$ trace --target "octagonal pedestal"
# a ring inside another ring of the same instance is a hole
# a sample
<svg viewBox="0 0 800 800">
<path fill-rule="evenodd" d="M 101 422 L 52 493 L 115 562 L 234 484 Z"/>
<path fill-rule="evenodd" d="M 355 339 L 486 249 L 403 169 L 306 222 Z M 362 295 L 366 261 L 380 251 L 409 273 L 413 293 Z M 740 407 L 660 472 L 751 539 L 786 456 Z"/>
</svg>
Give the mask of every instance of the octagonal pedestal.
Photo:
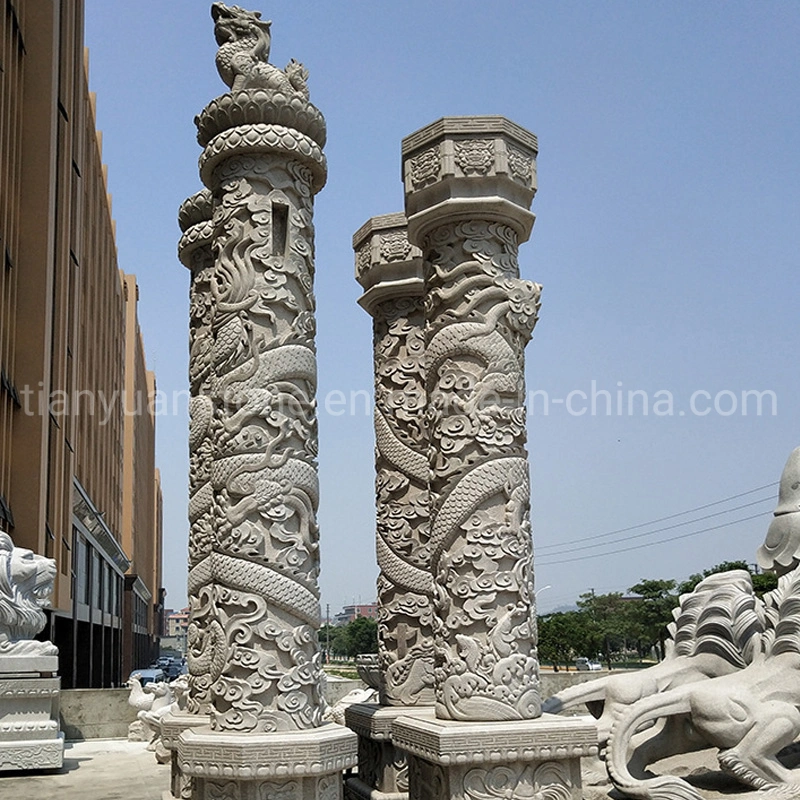
<svg viewBox="0 0 800 800">
<path fill-rule="evenodd" d="M 304 731 L 267 733 L 234 733 L 227 731 L 214 731 L 207 727 L 190 729 L 183 732 L 178 739 L 178 769 L 182 777 L 190 778 L 191 800 L 261 800 L 278 796 L 282 800 L 342 800 L 342 771 L 357 764 L 357 736 L 347 728 L 331 723 L 320 727 Z"/>
<path fill-rule="evenodd" d="M 597 753 L 595 725 L 581 718 L 563 718 L 544 714 L 539 719 L 507 722 L 463 722 L 405 717 L 397 719 L 393 726 L 393 743 L 407 752 L 409 775 L 409 796 L 415 800 L 491 800 L 512 797 L 516 800 L 582 800 L 580 758 Z"/>
</svg>

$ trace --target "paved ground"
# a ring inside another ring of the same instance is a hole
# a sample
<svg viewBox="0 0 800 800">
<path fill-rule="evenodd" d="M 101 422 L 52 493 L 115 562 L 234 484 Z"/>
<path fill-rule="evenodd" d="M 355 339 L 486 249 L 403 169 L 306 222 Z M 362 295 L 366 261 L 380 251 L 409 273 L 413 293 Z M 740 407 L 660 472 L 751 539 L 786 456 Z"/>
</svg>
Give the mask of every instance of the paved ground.
<svg viewBox="0 0 800 800">
<path fill-rule="evenodd" d="M 162 800 L 163 792 L 169 788 L 170 766 L 157 764 L 154 754 L 146 749 L 146 743 L 121 740 L 92 740 L 66 744 L 62 769 L 58 771 L 28 772 L 0 772 L 0 800 Z"/>
</svg>

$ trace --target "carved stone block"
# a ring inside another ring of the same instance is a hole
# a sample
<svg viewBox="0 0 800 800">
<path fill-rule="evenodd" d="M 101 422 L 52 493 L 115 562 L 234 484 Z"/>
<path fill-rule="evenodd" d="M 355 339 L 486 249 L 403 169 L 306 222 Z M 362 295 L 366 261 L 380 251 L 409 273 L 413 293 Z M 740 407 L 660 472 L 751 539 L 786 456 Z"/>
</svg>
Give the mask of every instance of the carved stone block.
<svg viewBox="0 0 800 800">
<path fill-rule="evenodd" d="M 565 719 L 546 715 L 536 720 L 478 724 L 404 717 L 394 722 L 393 737 L 395 746 L 407 751 L 409 767 L 409 794 L 416 800 L 502 800 L 513 797 L 522 800 L 581 800 L 580 758 L 596 754 L 596 732 L 592 724 L 581 718 Z"/>
<path fill-rule="evenodd" d="M 9 677 L 7 673 L 0 673 L 0 770 L 18 770 L 59 768 L 62 764 L 64 747 L 63 734 L 59 729 L 59 706 L 60 678 L 23 676 Z M 0 669 L 5 669 L 9 660 L 0 658 Z"/>
<path fill-rule="evenodd" d="M 248 734 L 214 731 L 209 728 L 193 728 L 183 732 L 178 739 L 178 768 L 181 776 L 191 779 L 191 800 L 260 800 L 276 798 L 283 800 L 342 800 L 342 772 L 354 766 L 357 759 L 357 736 L 347 728 L 331 723 L 315 729 L 288 733 Z"/>
<path fill-rule="evenodd" d="M 447 206 L 451 222 L 493 218 L 513 226 L 521 242 L 527 239 L 534 221 L 534 215 L 528 211 L 536 191 L 536 159 L 538 152 L 538 142 L 535 135 L 502 116 L 471 116 L 467 117 L 444 117 L 406 137 L 402 143 L 403 171 L 409 239 L 417 245 L 430 227 L 442 224 L 442 206 Z M 480 189 L 476 191 L 476 182 L 480 182 Z"/>
<path fill-rule="evenodd" d="M 345 785 L 345 800 L 408 800 L 408 765 L 405 752 L 394 746 L 392 739 L 393 724 L 401 716 L 415 716 L 434 719 L 434 708 L 423 706 L 406 707 L 398 706 L 383 706 L 372 704 L 354 704 L 345 711 L 346 725 L 359 736 L 358 775 L 347 778 Z"/>
</svg>

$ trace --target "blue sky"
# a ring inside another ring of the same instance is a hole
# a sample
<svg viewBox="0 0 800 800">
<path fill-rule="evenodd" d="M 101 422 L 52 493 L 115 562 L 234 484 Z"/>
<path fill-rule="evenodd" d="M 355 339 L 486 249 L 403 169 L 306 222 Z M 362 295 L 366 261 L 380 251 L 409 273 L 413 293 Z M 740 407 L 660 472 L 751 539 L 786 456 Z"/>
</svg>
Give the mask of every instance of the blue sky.
<svg viewBox="0 0 800 800">
<path fill-rule="evenodd" d="M 752 561 L 769 523 L 774 486 L 665 522 L 583 542 L 575 542 L 719 501 L 777 481 L 787 455 L 800 441 L 800 371 L 798 367 L 800 212 L 800 5 L 787 2 L 531 2 L 308 0 L 266 4 L 259 7 L 272 22 L 272 61 L 282 67 L 292 57 L 309 67 L 311 99 L 327 116 L 329 179 L 316 204 L 321 503 L 322 599 L 335 612 L 346 602 L 373 600 L 375 592 L 372 423 L 362 404 L 340 417 L 325 412 L 323 399 L 331 391 L 371 390 L 371 321 L 358 305 L 350 236 L 368 217 L 401 210 L 400 140 L 442 115 L 503 114 L 539 135 L 537 223 L 520 256 L 522 275 L 545 285 L 540 320 L 528 349 L 528 391 L 538 391 L 528 423 L 540 611 L 570 603 L 583 591 L 623 591 L 642 578 L 681 578 L 730 558 Z M 191 0 L 86 0 L 86 39 L 117 229 L 120 268 L 137 274 L 141 291 L 140 314 L 149 364 L 167 394 L 187 388 L 187 272 L 176 259 L 178 204 L 200 188 L 193 116 L 226 88 L 216 74 L 210 4 Z M 184 605 L 186 579 L 187 425 L 184 402 L 179 413 L 158 419 L 158 455 L 165 497 L 165 582 L 169 607 Z M 744 415 L 742 392 L 769 391 L 759 416 L 751 395 Z M 647 393 L 648 415 L 638 393 L 628 414 L 628 391 Z M 655 542 L 660 544 L 608 555 L 601 554 Z"/>
</svg>

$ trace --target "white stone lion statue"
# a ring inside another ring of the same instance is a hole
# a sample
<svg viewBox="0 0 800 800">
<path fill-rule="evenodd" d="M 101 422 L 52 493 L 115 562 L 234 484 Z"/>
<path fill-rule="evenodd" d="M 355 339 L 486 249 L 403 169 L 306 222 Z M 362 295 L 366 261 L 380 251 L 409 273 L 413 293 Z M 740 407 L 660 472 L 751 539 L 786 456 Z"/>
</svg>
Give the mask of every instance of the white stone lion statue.
<svg viewBox="0 0 800 800">
<path fill-rule="evenodd" d="M 42 609 L 48 602 L 56 574 L 55 560 L 35 554 L 27 549 L 16 547 L 8 533 L 0 533 L 0 656 L 13 655 L 57 655 L 58 649 L 50 642 L 33 641 L 35 637 L 46 625 L 46 617 Z"/>
</svg>

